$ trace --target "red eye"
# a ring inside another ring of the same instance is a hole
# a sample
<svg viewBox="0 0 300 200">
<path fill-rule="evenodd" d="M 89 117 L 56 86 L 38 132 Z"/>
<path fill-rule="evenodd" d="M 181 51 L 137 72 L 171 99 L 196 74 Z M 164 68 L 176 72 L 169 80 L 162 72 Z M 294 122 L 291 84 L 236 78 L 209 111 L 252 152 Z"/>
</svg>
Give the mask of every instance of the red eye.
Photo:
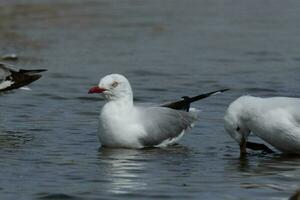
<svg viewBox="0 0 300 200">
<path fill-rule="evenodd" d="M 119 83 L 115 81 L 110 85 L 115 88 L 116 87 L 117 87 Z"/>
</svg>

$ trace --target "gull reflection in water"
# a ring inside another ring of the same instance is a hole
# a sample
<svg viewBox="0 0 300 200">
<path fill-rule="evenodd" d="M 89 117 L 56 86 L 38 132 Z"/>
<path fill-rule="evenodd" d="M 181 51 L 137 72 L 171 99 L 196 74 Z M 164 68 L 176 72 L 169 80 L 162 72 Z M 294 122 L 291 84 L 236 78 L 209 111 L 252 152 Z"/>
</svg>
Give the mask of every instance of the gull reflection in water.
<svg viewBox="0 0 300 200">
<path fill-rule="evenodd" d="M 118 149 L 100 148 L 98 157 L 101 164 L 101 174 L 106 181 L 105 183 L 106 191 L 116 194 L 130 194 L 147 189 L 157 183 L 161 181 L 161 173 L 165 173 L 173 170 L 178 174 L 180 170 L 186 175 L 188 170 L 182 166 L 187 165 L 189 169 L 191 165 L 187 160 L 190 156 L 192 151 L 184 146 L 176 145 L 166 148 L 154 148 L 138 150 L 132 149 Z M 181 163 L 182 165 L 179 169 L 178 166 Z"/>
<path fill-rule="evenodd" d="M 145 174 L 145 166 L 148 158 L 145 158 L 145 154 L 146 154 L 144 150 L 126 149 L 119 149 L 99 148 L 99 158 L 104 165 L 106 176 L 109 176 L 109 180 L 107 188 L 108 188 L 109 192 L 117 194 L 121 194 L 132 193 L 132 192 L 145 189 L 147 186 L 146 180 L 144 176 Z"/>
</svg>

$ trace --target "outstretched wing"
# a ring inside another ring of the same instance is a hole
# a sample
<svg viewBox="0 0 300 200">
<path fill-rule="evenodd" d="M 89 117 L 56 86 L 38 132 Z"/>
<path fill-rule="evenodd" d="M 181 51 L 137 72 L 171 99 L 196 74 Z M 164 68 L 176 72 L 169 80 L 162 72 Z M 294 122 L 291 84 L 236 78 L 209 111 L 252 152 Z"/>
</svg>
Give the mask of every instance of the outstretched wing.
<svg viewBox="0 0 300 200">
<path fill-rule="evenodd" d="M 175 110 L 167 108 L 157 107 L 152 107 L 146 108 L 140 110 L 141 121 L 145 130 L 146 135 L 140 138 L 140 142 L 145 146 L 153 146 L 161 144 L 164 140 L 170 140 L 179 136 L 183 131 L 192 126 L 193 122 L 197 121 L 197 114 L 194 112 L 187 112 Z"/>
<path fill-rule="evenodd" d="M 7 64 L 0 62 L 0 92 L 16 89 L 22 87 L 31 83 L 39 79 L 41 76 L 40 74 L 36 74 L 47 70 L 44 69 L 32 70 L 26 70 L 20 69 L 18 71 L 10 67 L 12 66 Z"/>
<path fill-rule="evenodd" d="M 219 90 L 207 93 L 201 94 L 193 97 L 189 97 L 185 96 L 181 98 L 183 98 L 183 100 L 173 102 L 162 105 L 162 107 L 166 107 L 178 110 L 182 110 L 189 111 L 191 103 L 208 97 L 214 95 L 224 92 L 230 89 L 221 89 L 223 90 Z"/>
</svg>

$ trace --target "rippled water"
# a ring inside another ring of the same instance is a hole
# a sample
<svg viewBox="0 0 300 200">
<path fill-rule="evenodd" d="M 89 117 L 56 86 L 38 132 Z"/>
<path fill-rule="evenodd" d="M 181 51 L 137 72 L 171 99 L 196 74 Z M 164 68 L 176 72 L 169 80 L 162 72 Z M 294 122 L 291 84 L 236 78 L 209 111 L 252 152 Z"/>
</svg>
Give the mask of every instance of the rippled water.
<svg viewBox="0 0 300 200">
<path fill-rule="evenodd" d="M 0 199 L 154 199 L 286 199 L 299 187 L 300 171 L 300 158 L 278 154 L 268 155 L 252 152 L 246 159 L 239 159 L 239 147 L 224 131 L 222 118 L 229 103 L 244 93 L 260 96 L 290 96 L 299 97 L 300 48 L 300 3 L 292 0 L 282 1 L 277 0 L 227 1 L 210 0 L 192 1 L 166 0 L 141 1 L 133 0 L 71 1 L 9 0 L 0 2 L 0 54 L 15 53 L 21 58 L 13 64 L 27 68 L 43 67 L 49 70 L 42 79 L 32 85 L 32 91 L 19 91 L 1 95 L 0 154 Z M 137 102 L 142 103 L 150 102 L 159 104 L 186 95 L 193 95 L 227 87 L 232 91 L 193 104 L 202 111 L 201 118 L 195 128 L 181 140 L 179 145 L 165 149 L 135 150 L 113 149 L 101 149 L 96 134 L 98 113 L 103 103 L 99 97 L 87 95 L 87 90 L 106 74 L 115 72 L 125 74 L 131 81 Z"/>
</svg>

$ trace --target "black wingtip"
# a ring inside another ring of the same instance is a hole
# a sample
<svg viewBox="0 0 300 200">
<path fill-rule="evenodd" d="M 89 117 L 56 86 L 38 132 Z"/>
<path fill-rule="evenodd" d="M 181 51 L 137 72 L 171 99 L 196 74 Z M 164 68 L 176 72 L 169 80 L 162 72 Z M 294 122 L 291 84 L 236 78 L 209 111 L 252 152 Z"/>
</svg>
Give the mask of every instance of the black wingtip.
<svg viewBox="0 0 300 200">
<path fill-rule="evenodd" d="M 247 141 L 246 143 L 246 147 L 250 149 L 258 151 L 259 150 L 263 151 L 265 153 L 275 153 L 274 151 L 264 144 L 263 144 L 252 142 Z"/>
<path fill-rule="evenodd" d="M 39 74 L 34 74 L 30 76 L 32 81 L 32 82 L 37 80 L 41 78 L 43 76 Z"/>
<path fill-rule="evenodd" d="M 25 73 L 13 72 L 10 77 L 11 81 L 15 82 L 10 86 L 2 89 L 1 88 L 0 92 L 3 92 L 20 88 L 21 87 L 23 87 L 33 82 L 34 82 L 42 77 L 42 75 L 38 74 L 29 74 Z"/>
<path fill-rule="evenodd" d="M 38 69 L 28 70 L 20 69 L 19 71 L 20 73 L 29 74 L 34 74 L 44 72 L 48 70 L 46 69 Z"/>
<path fill-rule="evenodd" d="M 209 96 L 212 95 L 213 95 L 225 92 L 229 90 L 231 90 L 227 88 L 225 89 L 217 90 L 209 93 L 205 93 L 208 94 Z"/>
<path fill-rule="evenodd" d="M 231 89 L 226 88 L 226 89 L 217 90 L 212 92 L 201 94 L 197 96 L 191 97 L 185 96 L 181 97 L 184 99 L 179 101 L 169 103 L 167 104 L 162 105 L 162 107 L 166 107 L 178 110 L 182 110 L 189 111 L 191 103 L 208 97 L 211 96 L 230 90 Z"/>
<path fill-rule="evenodd" d="M 228 89 L 224 89 L 220 90 L 220 92 L 224 92 L 229 90 L 231 89 L 226 88 Z"/>
<path fill-rule="evenodd" d="M 192 97 L 189 99 L 191 103 L 192 102 L 197 101 L 203 99 L 217 94 L 222 93 L 229 90 L 230 89 L 225 88 L 227 89 L 223 89 L 214 91 L 207 93 L 201 94 L 197 96 Z"/>
</svg>

